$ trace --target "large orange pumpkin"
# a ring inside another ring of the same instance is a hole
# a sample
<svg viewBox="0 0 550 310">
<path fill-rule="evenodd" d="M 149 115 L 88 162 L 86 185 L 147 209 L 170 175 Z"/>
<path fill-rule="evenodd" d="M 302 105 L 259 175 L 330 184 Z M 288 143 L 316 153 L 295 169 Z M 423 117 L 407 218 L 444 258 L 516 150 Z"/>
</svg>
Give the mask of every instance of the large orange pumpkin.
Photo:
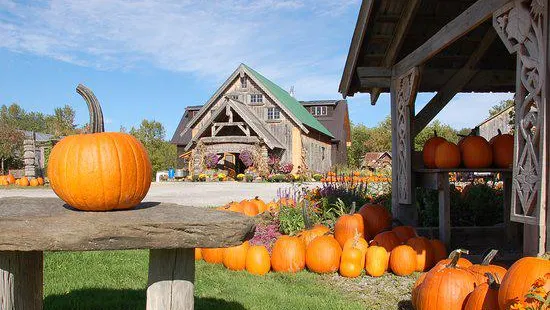
<svg viewBox="0 0 550 310">
<path fill-rule="evenodd" d="M 469 254 L 469 250 L 460 249 L 456 249 L 450 253 L 448 258 L 441 260 L 435 264 L 435 266 L 431 269 L 434 270 L 440 270 L 444 268 L 448 265 L 453 261 L 455 256 L 458 256 L 457 263 L 456 261 L 456 266 L 461 267 L 459 268 L 467 269 L 471 267 L 473 264 L 467 259 L 460 256 L 463 254 Z"/>
<path fill-rule="evenodd" d="M 401 245 L 396 247 L 391 251 L 390 258 L 389 262 L 390 268 L 396 275 L 402 276 L 406 276 L 412 274 L 416 269 L 416 254 L 415 250 L 411 247 L 407 245 Z"/>
<path fill-rule="evenodd" d="M 313 240 L 318 237 L 326 234 L 330 232 L 330 229 L 326 226 L 320 224 L 316 224 L 313 228 L 302 231 L 298 234 L 298 238 L 299 236 L 304 242 L 306 246 L 307 247 L 310 243 Z"/>
<path fill-rule="evenodd" d="M 492 138 L 489 142 L 492 148 L 493 158 L 493 166 L 501 168 L 510 168 L 513 162 L 514 144 L 514 136 L 510 134 L 502 134 L 499 128 L 498 135 Z"/>
<path fill-rule="evenodd" d="M 401 244 L 401 242 L 394 232 L 392 231 L 386 231 L 380 233 L 376 235 L 372 241 L 371 245 L 376 245 L 384 247 L 388 253 L 392 251 L 395 247 Z"/>
<path fill-rule="evenodd" d="M 496 276 L 499 279 L 503 279 L 507 271 L 504 267 L 496 265 L 490 264 L 498 252 L 497 250 L 491 250 L 484 258 L 481 264 L 475 264 L 467 268 L 473 272 L 477 279 L 477 283 L 480 284 L 486 282 L 491 279 L 487 279 L 486 274 L 489 273 Z"/>
<path fill-rule="evenodd" d="M 422 284 L 425 278 L 428 273 L 422 273 L 417 279 L 413 285 L 411 293 L 411 302 L 413 306 L 413 309 L 417 309 L 417 307 L 416 303 L 418 299 L 418 294 L 420 285 Z"/>
<path fill-rule="evenodd" d="M 390 213 L 384 206 L 372 204 L 366 204 L 361 207 L 358 213 L 363 217 L 365 235 L 365 239 L 370 240 L 370 238 L 387 229 L 391 228 L 391 224 L 392 218 Z"/>
<path fill-rule="evenodd" d="M 283 235 L 277 239 L 272 249 L 271 264 L 273 271 L 280 272 L 297 272 L 303 270 L 305 266 L 306 254 L 306 249 L 305 244 L 299 237 Z"/>
<path fill-rule="evenodd" d="M 359 214 L 355 212 L 355 203 L 351 209 L 349 214 L 345 214 L 339 217 L 335 224 L 334 229 L 334 236 L 342 248 L 344 246 L 345 242 L 349 239 L 353 238 L 357 234 L 364 235 L 364 226 L 363 217 Z"/>
<path fill-rule="evenodd" d="M 30 183 L 27 177 L 23 177 L 19 179 L 19 184 L 17 185 L 21 186 L 26 187 L 30 185 Z"/>
<path fill-rule="evenodd" d="M 445 244 L 441 241 L 437 239 L 431 239 L 429 241 L 432 247 L 433 251 L 433 259 L 434 257 L 433 263 L 437 263 L 447 257 L 447 250 Z"/>
<path fill-rule="evenodd" d="M 405 243 L 408 239 L 418 236 L 416 231 L 414 227 L 410 226 L 397 226 L 393 228 L 392 229 L 392 230 L 400 241 L 401 243 Z"/>
<path fill-rule="evenodd" d="M 524 301 L 524 297 L 536 279 L 543 277 L 545 274 L 550 272 L 550 261 L 542 258 L 530 257 L 524 257 L 515 262 L 509 269 L 501 282 L 498 298 L 500 309 L 507 309 L 515 300 L 520 302 Z"/>
<path fill-rule="evenodd" d="M 428 239 L 424 237 L 416 237 L 408 240 L 406 244 L 410 246 L 415 250 L 417 259 L 416 270 L 421 272 L 429 270 L 433 265 L 433 250 L 431 245 Z"/>
<path fill-rule="evenodd" d="M 341 252 L 341 248 L 337 240 L 333 237 L 329 235 L 326 235 L 315 238 L 307 247 L 306 252 L 306 265 L 309 270 L 318 273 L 328 273 L 337 271 L 340 264 Z"/>
<path fill-rule="evenodd" d="M 453 143 L 448 141 L 445 141 L 437 145 L 435 153 L 435 164 L 437 168 L 444 169 L 456 168 L 460 166 L 461 160 L 461 155 L 458 146 Z"/>
<path fill-rule="evenodd" d="M 218 264 L 222 264 L 223 262 L 223 253 L 224 249 L 222 248 L 202 248 L 201 251 L 204 262 L 205 261 L 209 263 Z"/>
<path fill-rule="evenodd" d="M 339 270 L 340 274 L 345 277 L 353 278 L 357 277 L 361 274 L 364 264 L 364 257 L 360 249 L 355 247 L 349 247 L 342 250 L 341 260 Z"/>
<path fill-rule="evenodd" d="M 89 211 L 102 211 L 132 208 L 139 204 L 148 192 L 152 177 L 152 168 L 147 151 L 137 139 L 129 134 L 117 132 L 105 133 L 103 127 L 101 109 L 97 100 L 91 91 L 80 84 L 76 90 L 85 98 L 91 112 L 90 121 L 91 134 L 83 134 L 68 136 L 55 145 L 51 151 L 48 164 L 48 175 L 51 187 L 57 195 L 69 205 L 77 209 Z"/>
<path fill-rule="evenodd" d="M 475 288 L 475 279 L 471 272 L 466 269 L 457 266 L 458 255 L 456 255 L 450 264 L 441 269 L 428 272 L 422 283 L 418 286 L 415 301 L 416 310 L 462 310 L 465 302 L 468 296 Z"/>
<path fill-rule="evenodd" d="M 374 277 L 378 277 L 383 275 L 388 268 L 389 258 L 389 254 L 383 247 L 377 246 L 370 246 L 367 250 L 365 258 L 365 269 L 367 274 Z"/>
<path fill-rule="evenodd" d="M 447 141 L 443 138 L 437 136 L 437 132 L 434 131 L 434 137 L 432 137 L 425 142 L 422 152 L 423 157 L 423 161 L 426 168 L 436 168 L 435 161 L 435 153 L 437 146 L 441 143 Z"/>
<path fill-rule="evenodd" d="M 498 294 L 500 285 L 495 279 L 491 273 L 488 273 L 484 276 L 488 278 L 488 281 L 477 285 L 475 289 L 470 294 L 464 307 L 464 310 L 499 310 L 498 298 Z"/>
<path fill-rule="evenodd" d="M 229 247 L 223 249 L 223 265 L 228 269 L 236 271 L 240 270 L 244 270 L 246 266 L 246 257 L 249 246 L 249 242 L 245 240 L 245 242 L 238 246 Z"/>
<path fill-rule="evenodd" d="M 249 273 L 257 275 L 263 275 L 269 272 L 271 265 L 269 253 L 265 246 L 255 245 L 257 246 L 250 246 L 247 253 L 246 258 L 246 269 Z"/>
<path fill-rule="evenodd" d="M 486 168 L 491 166 L 493 154 L 491 146 L 488 141 L 484 138 L 479 136 L 471 135 L 464 138 L 460 148 L 462 161 L 465 168 Z"/>
</svg>

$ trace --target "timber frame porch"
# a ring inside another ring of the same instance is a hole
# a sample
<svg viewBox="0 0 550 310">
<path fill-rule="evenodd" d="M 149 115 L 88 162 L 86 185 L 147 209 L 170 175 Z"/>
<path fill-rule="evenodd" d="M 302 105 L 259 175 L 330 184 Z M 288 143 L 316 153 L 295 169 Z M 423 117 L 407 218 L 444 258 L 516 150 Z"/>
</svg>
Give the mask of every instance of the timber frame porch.
<svg viewBox="0 0 550 310">
<path fill-rule="evenodd" d="M 549 251 L 550 245 L 548 230 L 547 203 L 550 195 L 548 162 L 550 139 L 549 125 L 550 113 L 547 102 L 549 65 L 548 0 L 462 0 L 458 1 L 440 0 L 363 0 L 339 90 L 344 97 L 367 91 L 371 96 L 371 103 L 375 104 L 382 92 L 389 92 L 391 97 L 393 182 L 392 212 L 404 223 L 415 224 L 414 186 L 425 186 L 422 175 L 442 173 L 435 171 L 426 171 L 413 148 L 415 137 L 448 103 L 458 92 L 515 92 L 515 145 L 509 197 L 509 220 L 524 224 L 524 254 L 534 255 Z M 434 98 L 419 112 L 414 111 L 417 92 L 437 92 Z M 440 235 L 449 229 L 448 219 L 440 219 Z"/>
</svg>

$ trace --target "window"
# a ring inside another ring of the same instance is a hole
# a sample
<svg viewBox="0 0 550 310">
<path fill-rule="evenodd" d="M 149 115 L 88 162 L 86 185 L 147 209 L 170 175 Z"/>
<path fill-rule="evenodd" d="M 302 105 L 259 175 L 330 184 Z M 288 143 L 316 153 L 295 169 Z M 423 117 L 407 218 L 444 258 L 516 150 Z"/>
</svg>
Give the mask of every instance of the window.
<svg viewBox="0 0 550 310">
<path fill-rule="evenodd" d="M 261 94 L 251 94 L 250 101 L 252 103 L 262 103 L 263 101 L 263 95 Z"/>
<path fill-rule="evenodd" d="M 316 107 L 312 107 L 310 111 L 315 116 L 323 116 L 327 115 L 327 107 L 325 106 L 314 106 Z"/>
<path fill-rule="evenodd" d="M 237 94 L 233 94 L 229 96 L 230 98 L 234 100 L 238 100 L 239 99 L 239 95 Z"/>
<path fill-rule="evenodd" d="M 323 160 L 325 160 L 325 147 L 321 147 L 322 159 Z"/>
<path fill-rule="evenodd" d="M 247 82 L 246 77 L 242 77 L 240 78 L 241 84 L 241 88 L 247 88 Z"/>
<path fill-rule="evenodd" d="M 267 119 L 270 120 L 279 120 L 280 118 L 280 110 L 277 108 L 268 108 L 267 111 Z"/>
</svg>

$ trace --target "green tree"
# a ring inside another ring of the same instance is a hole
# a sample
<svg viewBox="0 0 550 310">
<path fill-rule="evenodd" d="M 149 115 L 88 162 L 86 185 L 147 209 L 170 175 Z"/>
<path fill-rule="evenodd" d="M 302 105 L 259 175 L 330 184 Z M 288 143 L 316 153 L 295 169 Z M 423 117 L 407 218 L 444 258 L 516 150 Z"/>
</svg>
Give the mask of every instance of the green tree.
<svg viewBox="0 0 550 310">
<path fill-rule="evenodd" d="M 17 161 L 17 155 L 22 153 L 22 149 L 24 134 L 14 126 L 4 121 L 0 121 L 0 150 L 1 170 L 3 175 L 5 172 L 5 161 L 12 162 Z"/>
<path fill-rule="evenodd" d="M 391 121 L 391 117 L 387 116 L 384 120 L 379 123 L 376 127 L 370 128 L 369 132 L 370 138 L 366 141 L 365 146 L 366 152 L 378 152 L 391 151 L 392 147 L 392 137 L 391 133 L 392 129 Z"/>
<path fill-rule="evenodd" d="M 416 151 L 421 151 L 426 141 L 430 138 L 434 136 L 434 132 L 437 132 L 437 135 L 444 138 L 449 141 L 454 142 L 452 143 L 457 143 L 459 139 L 458 132 L 450 126 L 446 124 L 442 124 L 439 120 L 436 120 L 431 123 L 418 134 L 415 139 L 415 145 L 414 147 Z"/>
<path fill-rule="evenodd" d="M 492 106 L 489 110 L 489 115 L 490 117 L 495 115 L 501 112 L 514 105 L 514 100 L 510 99 L 508 100 L 504 100 L 500 101 L 497 105 Z"/>
<path fill-rule="evenodd" d="M 370 138 L 370 129 L 362 124 L 355 124 L 351 123 L 351 145 L 348 149 L 348 164 L 353 167 L 360 167 L 366 150 L 365 146 L 367 142 Z"/>
<path fill-rule="evenodd" d="M 153 177 L 157 171 L 164 170 L 176 166 L 177 154 L 176 146 L 165 140 L 165 129 L 161 122 L 153 120 L 143 120 L 138 128 L 131 127 L 129 133 L 134 136 L 144 145 L 149 155 L 152 164 L 153 172 Z"/>
<path fill-rule="evenodd" d="M 56 136 L 65 136 L 69 135 L 74 134 L 76 130 L 75 119 L 75 112 L 70 106 L 66 105 L 61 108 L 55 108 L 54 113 L 46 118 L 46 124 L 47 132 Z"/>
<path fill-rule="evenodd" d="M 3 105 L 0 108 L 0 121 L 21 130 L 48 133 L 57 136 L 64 136 L 77 133 L 78 131 L 74 123 L 75 119 L 75 112 L 73 108 L 67 105 L 63 107 L 55 109 L 53 115 L 47 115 L 40 112 L 27 112 L 17 104 L 15 102 L 9 106 Z"/>
</svg>

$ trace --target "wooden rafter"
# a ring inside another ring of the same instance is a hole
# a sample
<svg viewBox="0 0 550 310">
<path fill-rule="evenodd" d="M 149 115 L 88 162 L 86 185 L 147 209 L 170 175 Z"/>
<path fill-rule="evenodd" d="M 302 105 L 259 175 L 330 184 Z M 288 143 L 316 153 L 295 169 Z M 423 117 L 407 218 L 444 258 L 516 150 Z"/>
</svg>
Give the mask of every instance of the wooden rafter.
<svg viewBox="0 0 550 310">
<path fill-rule="evenodd" d="M 479 62 L 493 43 L 497 36 L 493 28 L 490 28 L 487 32 L 476 50 L 471 55 L 464 67 L 461 68 L 437 93 L 435 97 L 431 99 L 429 103 L 416 115 L 413 128 L 412 137 L 415 137 L 448 103 L 479 71 L 476 67 Z"/>
<path fill-rule="evenodd" d="M 396 64 L 394 66 L 394 75 L 400 75 L 407 71 L 412 67 L 420 65 L 463 36 L 487 20 L 490 19 L 495 11 L 512 0 L 478 0 L 461 14 L 438 31 L 438 32 L 419 47 Z"/>
</svg>

